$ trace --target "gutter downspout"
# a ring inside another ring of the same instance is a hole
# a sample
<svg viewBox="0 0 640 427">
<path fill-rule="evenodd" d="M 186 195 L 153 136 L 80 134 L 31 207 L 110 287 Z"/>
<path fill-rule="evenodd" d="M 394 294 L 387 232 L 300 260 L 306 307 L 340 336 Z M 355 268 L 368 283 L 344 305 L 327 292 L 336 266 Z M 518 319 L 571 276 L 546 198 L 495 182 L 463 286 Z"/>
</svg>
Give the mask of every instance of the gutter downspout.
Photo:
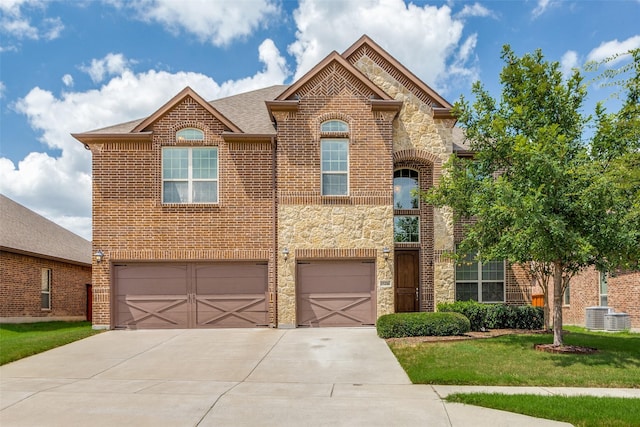
<svg viewBox="0 0 640 427">
<path fill-rule="evenodd" d="M 276 177 L 277 163 L 277 154 L 276 137 L 272 136 L 271 138 L 272 150 L 272 229 L 273 253 L 273 279 L 272 281 L 273 287 L 269 292 L 269 300 L 271 305 L 273 316 L 272 322 L 270 322 L 270 328 L 277 328 L 277 289 L 278 267 L 278 232 L 277 228 L 278 220 Z"/>
</svg>

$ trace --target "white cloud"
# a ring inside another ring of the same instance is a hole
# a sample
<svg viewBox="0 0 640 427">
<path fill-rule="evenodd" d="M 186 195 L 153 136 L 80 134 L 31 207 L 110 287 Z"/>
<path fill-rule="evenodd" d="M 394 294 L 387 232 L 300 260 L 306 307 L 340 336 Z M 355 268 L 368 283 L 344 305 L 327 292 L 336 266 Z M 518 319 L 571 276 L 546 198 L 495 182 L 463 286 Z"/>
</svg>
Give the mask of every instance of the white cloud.
<svg viewBox="0 0 640 427">
<path fill-rule="evenodd" d="M 564 53 L 562 57 L 560 63 L 561 67 L 561 71 L 564 76 L 570 76 L 573 69 L 579 67 L 578 58 L 578 54 L 574 51 L 570 50 Z"/>
<path fill-rule="evenodd" d="M 267 24 L 268 20 L 279 13 L 279 8 L 274 0 L 234 1 L 224 1 L 212 2 L 208 0 L 193 0 L 185 1 L 163 0 L 137 0 L 133 2 L 110 2 L 116 6 L 133 8 L 138 19 L 148 22 L 154 21 L 166 26 L 168 30 L 177 33 L 181 31 L 193 34 L 203 41 L 208 41 L 217 46 L 225 46 L 235 39 L 248 36 L 256 29 Z"/>
<path fill-rule="evenodd" d="M 474 3 L 473 5 L 466 4 L 460 12 L 456 14 L 456 18 L 475 17 L 493 17 L 494 13 L 490 10 L 478 3 Z"/>
<path fill-rule="evenodd" d="M 548 8 L 553 4 L 553 0 L 538 0 L 537 5 L 532 12 L 533 17 L 534 19 L 545 13 Z"/>
<path fill-rule="evenodd" d="M 634 49 L 640 48 L 640 35 L 636 35 L 622 41 L 618 41 L 617 39 L 601 43 L 598 47 L 594 49 L 588 54 L 587 59 L 589 61 L 594 61 L 598 62 L 618 54 L 622 54 Z M 608 63 L 612 65 L 624 59 L 624 55 Z"/>
<path fill-rule="evenodd" d="M 6 92 L 6 86 L 1 80 L 0 83 L 0 99 L 4 98 L 5 90 Z"/>
<path fill-rule="evenodd" d="M 275 84 L 282 84 L 288 75 L 285 62 L 272 40 L 267 39 L 260 45 L 259 56 L 264 65 L 263 69 L 252 76 L 219 84 L 206 75 L 189 72 L 168 73 L 151 70 L 139 73 L 135 73 L 125 65 L 111 68 L 119 73 L 99 88 L 82 92 L 65 92 L 58 98 L 50 91 L 36 87 L 13 106 L 17 111 L 27 116 L 31 127 L 41 134 L 40 140 L 51 149 L 61 150 L 60 157 L 53 157 L 45 153 L 31 153 L 16 165 L 10 159 L 0 158 L 0 192 L 86 238 L 90 238 L 91 180 L 91 154 L 69 134 L 87 131 L 147 116 L 188 85 L 206 99 L 213 99 Z"/>
<path fill-rule="evenodd" d="M 406 5 L 403 0 L 348 0 L 340 3 L 340 13 L 336 13 L 335 3 L 321 0 L 301 0 L 299 7 L 294 12 L 294 18 L 297 25 L 296 41 L 287 48 L 296 59 L 297 65 L 296 78 L 299 78 L 333 50 L 341 52 L 364 34 L 368 35 L 428 84 L 437 89 L 448 85 L 448 65 L 456 60 L 464 26 L 463 21 L 453 18 L 451 9 L 445 5 L 438 7 L 427 5 L 421 7 L 411 3 Z M 457 71 L 468 71 L 464 63 L 456 62 Z M 465 55 L 470 58 L 470 51 Z"/>
<path fill-rule="evenodd" d="M 129 61 L 121 54 L 108 53 L 104 58 L 98 59 L 92 59 L 91 65 L 87 66 L 84 65 L 79 68 L 88 74 L 94 83 L 102 82 L 106 76 L 120 75 L 125 71 L 129 69 Z"/>
<path fill-rule="evenodd" d="M 64 85 L 68 87 L 73 86 L 74 82 L 74 81 L 73 77 L 69 74 L 65 74 L 62 78 Z"/>
<path fill-rule="evenodd" d="M 25 39 L 38 40 L 42 38 L 46 40 L 52 40 L 59 37 L 64 27 L 62 22 L 59 17 L 49 18 L 45 18 L 40 22 L 32 23 L 32 16 L 25 16 L 25 9 L 31 10 L 45 10 L 48 4 L 47 0 L 0 0 L 0 33 L 6 34 L 5 38 L 21 40 Z M 1 51 L 16 50 L 16 46 L 3 46 Z M 6 39 L 2 43 L 9 43 Z"/>
</svg>

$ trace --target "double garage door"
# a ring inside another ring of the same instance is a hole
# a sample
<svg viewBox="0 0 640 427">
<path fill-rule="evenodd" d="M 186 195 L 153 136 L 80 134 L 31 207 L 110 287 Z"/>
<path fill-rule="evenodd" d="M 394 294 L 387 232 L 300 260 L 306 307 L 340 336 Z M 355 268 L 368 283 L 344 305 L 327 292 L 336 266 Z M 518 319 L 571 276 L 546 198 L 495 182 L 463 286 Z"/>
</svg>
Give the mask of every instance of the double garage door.
<svg viewBox="0 0 640 427">
<path fill-rule="evenodd" d="M 115 284 L 115 315 L 114 322 L 116 328 L 138 328 L 142 329 L 173 328 L 254 327 L 268 325 L 267 286 L 267 263 L 231 263 L 199 264 L 189 263 L 163 264 L 147 263 L 140 264 L 114 265 Z"/>
<path fill-rule="evenodd" d="M 376 317 L 375 266 L 374 261 L 316 261 L 312 262 L 299 262 L 297 266 L 297 322 L 299 326 L 351 326 L 374 325 Z"/>
</svg>

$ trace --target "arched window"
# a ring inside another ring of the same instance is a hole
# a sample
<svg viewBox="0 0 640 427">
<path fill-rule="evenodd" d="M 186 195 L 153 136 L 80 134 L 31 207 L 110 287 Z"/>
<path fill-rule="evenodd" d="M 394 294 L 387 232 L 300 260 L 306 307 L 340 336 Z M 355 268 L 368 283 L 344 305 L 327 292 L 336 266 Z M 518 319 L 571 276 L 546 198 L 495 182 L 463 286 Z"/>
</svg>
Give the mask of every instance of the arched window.
<svg viewBox="0 0 640 427">
<path fill-rule="evenodd" d="M 342 121 L 338 120 L 331 120 L 321 123 L 321 132 L 349 132 L 349 128 L 348 124 Z"/>
<path fill-rule="evenodd" d="M 418 172 L 411 169 L 399 169 L 394 172 L 393 187 L 394 185 L 394 207 L 395 211 L 394 222 L 394 238 L 395 242 L 404 243 L 416 243 L 420 241 L 419 199 L 416 193 L 419 187 Z"/>
<path fill-rule="evenodd" d="M 176 141 L 204 141 L 204 133 L 202 130 L 195 128 L 185 128 L 176 132 Z"/>
<path fill-rule="evenodd" d="M 418 172 L 410 169 L 401 169 L 394 172 L 394 178 L 393 182 L 394 190 L 394 209 L 419 209 L 419 199 L 416 193 L 419 184 L 418 179 Z"/>
</svg>

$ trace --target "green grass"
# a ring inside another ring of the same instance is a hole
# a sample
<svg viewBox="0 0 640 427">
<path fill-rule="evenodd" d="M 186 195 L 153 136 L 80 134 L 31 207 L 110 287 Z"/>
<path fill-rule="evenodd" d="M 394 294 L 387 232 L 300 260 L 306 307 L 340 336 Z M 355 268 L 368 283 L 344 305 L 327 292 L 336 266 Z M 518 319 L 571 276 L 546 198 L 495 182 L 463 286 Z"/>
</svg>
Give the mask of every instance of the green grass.
<svg viewBox="0 0 640 427">
<path fill-rule="evenodd" d="M 526 395 L 510 395 L 473 393 L 471 394 L 451 394 L 446 400 L 450 402 L 456 402 L 502 410 L 542 418 L 571 423 L 577 427 L 598 427 L 602 426 L 617 427 L 636 426 L 640 425 L 640 399 L 579 396 L 548 396 Z"/>
<path fill-rule="evenodd" d="M 11 324 L 0 324 L 0 365 L 4 364 L 82 339 L 100 332 L 96 330 L 92 330 L 90 322 L 41 322 L 37 323 Z"/>
<path fill-rule="evenodd" d="M 640 334 L 624 333 L 597 333 L 570 326 L 570 332 L 564 338 L 565 344 L 598 348 L 598 353 L 589 355 L 553 354 L 534 350 L 534 344 L 552 343 L 552 334 L 540 334 L 512 335 L 493 338 L 463 341 L 426 343 L 411 345 L 393 343 L 389 345 L 413 383 L 432 384 L 534 386 L 615 387 L 639 387 L 640 380 Z"/>
</svg>

